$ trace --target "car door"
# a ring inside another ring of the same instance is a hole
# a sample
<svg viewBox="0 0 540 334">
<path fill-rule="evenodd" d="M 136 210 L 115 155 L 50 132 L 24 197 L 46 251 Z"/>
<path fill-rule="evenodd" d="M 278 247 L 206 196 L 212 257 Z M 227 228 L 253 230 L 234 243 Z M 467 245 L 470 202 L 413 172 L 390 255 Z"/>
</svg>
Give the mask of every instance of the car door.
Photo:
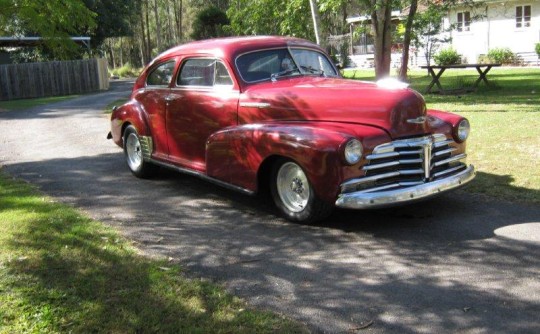
<svg viewBox="0 0 540 334">
<path fill-rule="evenodd" d="M 154 158 L 166 158 L 169 153 L 166 131 L 166 100 L 170 91 L 170 84 L 174 73 L 175 63 L 175 59 L 169 59 L 158 63 L 149 70 L 144 88 L 139 89 L 136 93 L 135 99 L 140 102 L 144 108 L 148 123 L 150 127 L 154 144 Z"/>
<path fill-rule="evenodd" d="M 210 135 L 223 128 L 237 124 L 237 110 L 239 95 L 239 91 L 230 74 L 231 72 L 223 61 L 212 58 L 188 57 L 183 60 L 180 69 L 175 86 L 171 90 L 167 100 L 167 131 L 168 135 L 169 159 L 174 162 L 183 166 L 203 172 L 206 170 L 206 141 Z"/>
</svg>

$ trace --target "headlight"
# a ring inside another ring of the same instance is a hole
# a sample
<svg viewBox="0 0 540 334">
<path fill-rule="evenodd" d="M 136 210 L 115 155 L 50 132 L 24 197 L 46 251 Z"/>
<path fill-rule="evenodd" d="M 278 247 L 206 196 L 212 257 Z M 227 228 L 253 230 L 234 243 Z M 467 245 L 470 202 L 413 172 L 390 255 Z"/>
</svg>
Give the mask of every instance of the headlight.
<svg viewBox="0 0 540 334">
<path fill-rule="evenodd" d="M 346 144 L 344 150 L 344 157 L 346 162 L 351 165 L 355 164 L 361 160 L 363 148 L 362 145 L 360 141 L 356 139 L 350 139 Z"/>
<path fill-rule="evenodd" d="M 470 130 L 470 125 L 468 119 L 464 119 L 459 122 L 459 123 L 455 131 L 455 136 L 456 141 L 460 142 L 464 142 L 468 137 Z"/>
</svg>

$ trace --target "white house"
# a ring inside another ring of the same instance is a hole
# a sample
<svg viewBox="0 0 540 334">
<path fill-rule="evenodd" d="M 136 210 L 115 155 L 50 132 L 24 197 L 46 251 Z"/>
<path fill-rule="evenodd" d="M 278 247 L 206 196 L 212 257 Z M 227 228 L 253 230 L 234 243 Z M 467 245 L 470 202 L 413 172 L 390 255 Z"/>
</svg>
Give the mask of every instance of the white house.
<svg viewBox="0 0 540 334">
<path fill-rule="evenodd" d="M 477 63 L 479 55 L 486 55 L 490 49 L 499 48 L 509 48 L 516 54 L 522 57 L 525 62 L 531 64 L 536 64 L 538 58 L 535 51 L 535 44 L 540 42 L 540 0 L 484 0 L 480 6 L 476 8 L 459 7 L 449 12 L 445 22 L 446 26 L 455 25 L 455 29 L 451 31 L 451 46 L 464 57 L 466 63 Z"/>
</svg>

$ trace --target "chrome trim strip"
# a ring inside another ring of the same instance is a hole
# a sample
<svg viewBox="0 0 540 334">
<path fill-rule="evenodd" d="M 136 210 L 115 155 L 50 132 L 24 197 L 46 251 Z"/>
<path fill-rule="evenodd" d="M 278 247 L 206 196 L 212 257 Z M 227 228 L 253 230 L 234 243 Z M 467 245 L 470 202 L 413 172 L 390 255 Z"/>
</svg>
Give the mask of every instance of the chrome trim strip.
<svg viewBox="0 0 540 334">
<path fill-rule="evenodd" d="M 247 107 L 263 109 L 263 108 L 267 108 L 271 107 L 271 105 L 270 103 L 258 102 L 240 102 L 240 107 Z"/>
<path fill-rule="evenodd" d="M 366 193 L 372 193 L 384 190 L 403 187 L 409 187 L 419 185 L 424 183 L 421 181 L 416 181 L 414 182 L 400 182 L 386 185 L 374 188 L 369 188 L 367 189 L 354 192 L 355 194 Z"/>
<path fill-rule="evenodd" d="M 423 124 L 427 119 L 427 117 L 425 116 L 421 116 L 413 119 L 407 119 L 407 123 L 416 124 Z"/>
<path fill-rule="evenodd" d="M 204 180 L 225 188 L 231 190 L 239 192 L 251 196 L 256 194 L 256 192 L 231 184 L 225 182 L 211 177 L 201 173 L 188 169 L 176 166 L 172 164 L 152 159 L 151 158 L 150 162 L 156 165 L 177 171 L 186 174 L 197 177 Z"/>
<path fill-rule="evenodd" d="M 389 167 L 407 164 L 411 164 L 422 163 L 422 159 L 403 159 L 401 160 L 388 162 L 386 163 L 377 164 L 373 165 L 367 165 L 362 168 L 362 170 L 367 171 L 379 169 Z"/>
<path fill-rule="evenodd" d="M 380 153 L 368 155 L 366 157 L 367 160 L 374 160 L 394 157 L 408 155 L 413 155 L 420 154 L 422 150 L 418 149 L 420 150 L 403 151 L 399 151 L 399 152 L 395 151 L 391 152 Z"/>
<path fill-rule="evenodd" d="M 434 174 L 433 176 L 434 178 L 438 178 L 441 176 L 448 174 L 450 174 L 460 169 L 462 169 L 466 167 L 467 166 L 463 164 L 449 169 L 447 169 L 442 171 Z"/>
<path fill-rule="evenodd" d="M 446 154 L 451 153 L 457 150 L 457 148 L 452 148 L 451 146 L 451 148 L 436 152 L 431 156 L 435 157 Z"/>
<path fill-rule="evenodd" d="M 149 161 L 151 160 L 151 156 L 153 152 L 153 141 L 152 137 L 148 136 L 140 136 L 139 138 L 141 146 L 141 149 L 144 161 Z"/>
<path fill-rule="evenodd" d="M 458 155 L 450 157 L 450 158 L 435 162 L 434 164 L 433 162 L 433 167 L 435 167 L 449 163 L 465 159 L 468 156 L 464 153 Z"/>
<path fill-rule="evenodd" d="M 454 143 L 454 141 L 450 139 L 442 141 L 435 141 L 433 145 L 434 145 L 435 148 L 444 146 Z"/>
<path fill-rule="evenodd" d="M 444 179 L 426 183 L 412 187 L 387 191 L 366 193 L 357 192 L 345 194 L 340 194 L 335 203 L 336 207 L 352 209 L 361 209 L 385 207 L 400 204 L 412 202 L 428 198 L 438 194 L 458 188 L 468 183 L 474 179 L 475 175 L 475 171 L 474 166 L 470 165 L 463 171 L 457 174 Z"/>
<path fill-rule="evenodd" d="M 425 173 L 422 169 L 415 169 L 413 170 L 404 170 L 391 172 L 362 178 L 352 179 L 345 182 L 341 184 L 341 193 L 345 193 L 349 192 L 353 190 L 357 187 L 363 184 L 377 181 L 402 175 L 416 175 L 416 174 L 420 175 Z"/>
</svg>

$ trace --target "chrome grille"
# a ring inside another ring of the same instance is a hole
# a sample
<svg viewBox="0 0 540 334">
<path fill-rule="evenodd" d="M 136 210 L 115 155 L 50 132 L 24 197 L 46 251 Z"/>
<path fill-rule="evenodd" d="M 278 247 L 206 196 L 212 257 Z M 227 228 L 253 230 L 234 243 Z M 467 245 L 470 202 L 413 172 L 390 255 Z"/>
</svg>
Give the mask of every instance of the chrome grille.
<svg viewBox="0 0 540 334">
<path fill-rule="evenodd" d="M 456 154 L 455 142 L 441 134 L 395 141 L 377 146 L 366 158 L 369 162 L 362 168 L 366 173 L 364 177 L 347 181 L 341 185 L 342 193 L 353 192 L 372 192 L 397 189 L 421 184 L 443 178 L 459 172 L 466 168 L 464 161 L 466 154 Z"/>
</svg>

